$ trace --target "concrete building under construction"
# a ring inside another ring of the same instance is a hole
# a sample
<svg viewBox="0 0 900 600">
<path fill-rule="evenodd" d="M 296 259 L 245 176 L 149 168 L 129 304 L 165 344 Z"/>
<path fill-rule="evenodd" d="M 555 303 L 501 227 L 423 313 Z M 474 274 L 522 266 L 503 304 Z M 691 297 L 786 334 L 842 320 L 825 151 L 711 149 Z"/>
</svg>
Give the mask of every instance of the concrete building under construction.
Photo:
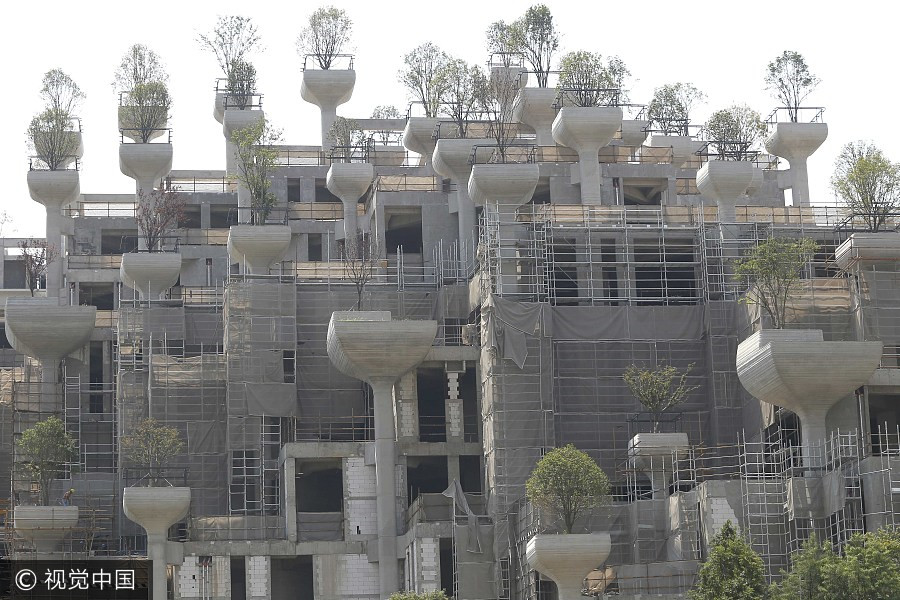
<svg viewBox="0 0 900 600">
<path fill-rule="evenodd" d="M 425 117 L 356 120 L 370 138 L 360 146 L 341 147 L 327 141 L 337 108 L 352 95 L 356 75 L 350 64 L 303 71 L 302 96 L 322 110 L 322 144 L 276 147 L 275 207 L 260 213 L 240 179 L 232 133 L 264 117 L 260 95 L 236 107 L 221 84 L 212 100 L 225 136 L 208 143 L 226 158 L 222 171 L 172 171 L 173 144 L 165 131 L 144 144 L 123 132 L 119 163 L 139 191 L 176 190 L 187 200 L 182 221 L 162 238 L 158 252 L 146 252 L 136 222 L 137 194 L 94 194 L 80 189 L 78 156 L 65 169 L 28 171 L 30 195 L 47 208 L 47 242 L 60 250 L 36 299 L 28 293 L 19 241 L 6 239 L 0 270 L 5 301 L 0 397 L 5 554 L 18 557 L 151 557 L 155 599 L 377 599 L 399 590 L 439 590 L 462 600 L 522 600 L 615 595 L 619 598 L 685 598 L 716 531 L 728 520 L 737 523 L 774 579 L 812 532 L 840 547 L 853 534 L 893 524 L 900 514 L 900 412 L 896 404 L 900 381 L 900 234 L 867 232 L 851 214 L 810 202 L 805 162 L 828 136 L 821 109 L 802 110 L 795 122 L 778 109 L 769 118 L 765 149 L 732 156 L 684 131 L 653 132 L 639 105 L 570 106 L 562 89 L 530 87 L 525 69 L 496 65 L 491 76 L 519 82 L 509 144 L 500 151 L 490 120 L 458 124 Z M 570 443 L 592 455 L 612 481 L 612 501 L 580 524 L 594 534 L 583 548 L 566 536 L 535 541 L 560 524 L 527 502 L 524 483 L 544 452 Z M 740 303 L 748 284 L 733 276 L 733 262 L 770 237 L 811 237 L 820 250 L 803 269 L 803 292 L 790 306 L 787 330 L 768 330 L 757 306 Z M 78 444 L 78 457 L 52 483 L 53 506 L 37 506 L 37 485 L 23 470 L 15 442 L 30 426 L 55 414 Z M 689 368 L 690 397 L 654 428 L 621 376 L 630 365 Z M 186 444 L 180 455 L 156 473 L 126 459 L 119 441 L 148 416 L 177 429 Z M 73 507 L 54 501 L 73 487 Z"/>
</svg>

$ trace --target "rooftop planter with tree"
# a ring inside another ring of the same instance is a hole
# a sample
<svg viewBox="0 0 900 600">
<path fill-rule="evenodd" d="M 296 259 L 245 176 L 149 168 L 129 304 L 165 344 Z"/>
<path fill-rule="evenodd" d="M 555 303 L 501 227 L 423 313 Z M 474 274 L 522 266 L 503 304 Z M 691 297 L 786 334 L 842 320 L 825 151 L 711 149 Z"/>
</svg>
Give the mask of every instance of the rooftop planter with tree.
<svg viewBox="0 0 900 600">
<path fill-rule="evenodd" d="M 844 206 L 854 221 L 861 221 L 868 233 L 877 233 L 886 229 L 895 229 L 900 215 L 900 164 L 891 162 L 878 147 L 868 142 L 858 141 L 849 143 L 843 146 L 835 162 L 834 172 L 831 178 L 831 186 L 840 203 Z"/>
<path fill-rule="evenodd" d="M 630 72 L 618 57 L 612 57 L 605 61 L 600 54 L 579 51 L 566 54 L 560 62 L 561 69 L 556 106 L 560 109 L 552 126 L 552 134 L 555 141 L 578 152 L 582 204 L 600 204 L 602 200 L 600 169 L 598 156 L 599 150 L 610 142 L 622 125 L 623 114 L 619 104 L 625 97 L 623 86 Z"/>
<path fill-rule="evenodd" d="M 27 130 L 27 138 L 34 157 L 32 168 L 44 169 L 54 171 L 65 168 L 77 158 L 81 150 L 81 135 L 75 113 L 84 97 L 83 93 L 75 82 L 61 70 L 55 69 L 44 74 L 40 95 L 45 104 L 44 110 L 33 118 Z"/>
<path fill-rule="evenodd" d="M 215 115 L 218 121 L 222 122 L 225 107 L 243 109 L 252 104 L 252 99 L 256 92 L 256 70 L 247 58 L 254 50 L 259 48 L 261 39 L 256 26 L 250 17 L 231 15 L 219 17 L 212 32 L 198 35 L 198 41 L 202 47 L 213 53 L 224 77 L 225 90 L 217 94 Z"/>
<path fill-rule="evenodd" d="M 653 498 L 665 497 L 674 464 L 674 453 L 688 449 L 689 443 L 687 434 L 682 432 L 660 432 L 665 414 L 684 402 L 692 391 L 699 387 L 688 385 L 687 379 L 695 364 L 691 363 L 681 373 L 673 365 L 664 365 L 651 368 L 630 365 L 622 376 L 634 397 L 638 399 L 650 415 L 651 432 L 642 432 L 635 435 L 629 443 L 628 453 L 630 462 L 649 477 L 652 485 Z"/>
<path fill-rule="evenodd" d="M 171 485 L 164 472 L 174 459 L 185 451 L 185 445 L 181 435 L 177 429 L 162 423 L 153 418 L 148 418 L 141 421 L 128 433 L 122 437 L 121 444 L 123 455 L 135 468 L 145 472 L 138 480 L 145 487 L 158 487 L 164 485 Z"/>
<path fill-rule="evenodd" d="M 28 238 L 30 239 L 19 241 L 18 246 L 22 252 L 26 286 L 33 298 L 36 291 L 39 287 L 42 279 L 46 274 L 49 265 L 58 259 L 58 252 L 56 247 L 42 239 Z"/>
<path fill-rule="evenodd" d="M 440 105 L 446 90 L 445 69 L 450 57 L 436 45 L 430 42 L 426 42 L 405 55 L 403 61 L 403 65 L 398 73 L 398 79 L 405 87 L 412 101 L 406 127 L 403 133 L 402 142 L 407 150 L 421 154 L 425 160 L 430 161 L 436 143 L 433 137 L 434 130 L 437 125 Z M 414 105 L 420 105 L 424 116 L 413 116 L 412 111 Z"/>
<path fill-rule="evenodd" d="M 51 416 L 23 432 L 17 443 L 17 465 L 37 482 L 39 487 L 38 506 L 18 505 L 14 511 L 14 526 L 17 532 L 34 545 L 35 549 L 41 552 L 51 552 L 57 550 L 65 535 L 78 525 L 78 506 L 53 506 L 50 501 L 51 484 L 62 472 L 66 464 L 77 460 L 78 454 L 77 443 L 66 431 L 64 422 L 56 416 Z"/>
<path fill-rule="evenodd" d="M 185 205 L 185 198 L 175 190 L 155 190 L 148 192 L 141 190 L 138 194 L 138 200 L 135 216 L 141 237 L 141 247 L 146 252 L 128 253 L 123 255 L 120 270 L 122 282 L 139 291 L 146 300 L 156 299 L 177 282 L 182 264 L 182 255 L 178 252 L 163 252 L 166 233 L 176 228 L 183 217 Z"/>
<path fill-rule="evenodd" d="M 768 64 L 765 80 L 767 88 L 789 113 L 791 122 L 798 122 L 799 112 L 802 103 L 819 83 L 820 79 L 811 72 L 803 56 L 795 51 L 786 50 L 774 60 Z"/>
<path fill-rule="evenodd" d="M 527 496 L 533 503 L 562 521 L 563 534 L 537 534 L 528 541 L 526 548 L 526 558 L 531 567 L 552 579 L 557 585 L 560 600 L 576 600 L 580 598 L 585 577 L 605 561 L 610 552 L 611 542 L 609 533 L 572 534 L 578 519 L 592 509 L 609 501 L 609 479 L 592 458 L 570 444 L 550 451 L 539 461 L 526 483 Z"/>
<path fill-rule="evenodd" d="M 507 38 L 507 43 L 524 56 L 536 78 L 538 87 L 544 88 L 548 87 L 549 74 L 551 69 L 553 56 L 559 47 L 560 38 L 554 24 L 552 14 L 546 5 L 539 4 L 529 7 L 524 15 L 509 25 L 504 34 Z"/>
<path fill-rule="evenodd" d="M 140 143 L 146 143 L 162 135 L 167 126 L 172 103 L 166 83 L 168 76 L 160 58 L 153 50 L 143 44 L 135 44 L 125 53 L 115 74 L 115 85 L 120 94 L 119 127 L 122 135 Z"/>
<path fill-rule="evenodd" d="M 702 142 L 696 141 L 690 133 L 690 120 L 691 110 L 705 99 L 705 95 L 692 84 L 679 82 L 672 84 L 667 84 L 655 89 L 653 97 L 647 107 L 650 135 L 647 141 L 648 146 L 658 148 L 672 148 L 673 166 L 680 168 L 703 146 Z"/>
</svg>

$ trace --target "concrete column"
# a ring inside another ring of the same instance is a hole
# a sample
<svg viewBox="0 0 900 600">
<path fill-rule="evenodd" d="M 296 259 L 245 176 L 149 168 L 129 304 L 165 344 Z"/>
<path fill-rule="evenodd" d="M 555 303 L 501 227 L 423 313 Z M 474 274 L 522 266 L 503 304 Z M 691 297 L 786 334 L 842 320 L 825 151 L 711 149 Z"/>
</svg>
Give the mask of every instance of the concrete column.
<svg viewBox="0 0 900 600">
<path fill-rule="evenodd" d="M 248 600 L 269 600 L 271 597 L 271 557 L 267 556 L 248 556 L 245 558 L 246 570 L 246 596 Z"/>
<path fill-rule="evenodd" d="M 319 106 L 321 113 L 322 150 L 331 148 L 333 145 L 329 138 L 329 134 L 336 117 L 336 107 L 350 100 L 355 83 L 355 71 L 351 69 L 337 69 L 321 70 L 305 69 L 303 73 L 301 88 L 301 97 L 306 101 Z"/>
<path fill-rule="evenodd" d="M 298 542 L 297 519 L 296 469 L 296 459 L 292 458 L 286 458 L 283 464 L 283 480 L 285 521 L 286 533 L 288 541 L 293 542 Z"/>
<path fill-rule="evenodd" d="M 147 533 L 148 557 L 152 562 L 152 600 L 167 600 L 167 575 L 165 551 L 167 540 L 167 535 L 165 532 L 161 533 Z"/>
<path fill-rule="evenodd" d="M 386 597 L 399 589 L 397 559 L 397 531 L 395 503 L 395 436 L 392 405 L 393 378 L 379 377 L 370 381 L 373 390 L 376 464 L 376 489 L 377 499 L 376 506 L 378 529 L 379 587 L 382 597 Z"/>
<path fill-rule="evenodd" d="M 582 204 L 602 204 L 601 183 L 601 173 L 598 154 L 600 149 L 610 142 L 622 124 L 622 110 L 617 107 L 562 107 L 552 124 L 552 134 L 555 141 L 578 152 Z"/>
</svg>

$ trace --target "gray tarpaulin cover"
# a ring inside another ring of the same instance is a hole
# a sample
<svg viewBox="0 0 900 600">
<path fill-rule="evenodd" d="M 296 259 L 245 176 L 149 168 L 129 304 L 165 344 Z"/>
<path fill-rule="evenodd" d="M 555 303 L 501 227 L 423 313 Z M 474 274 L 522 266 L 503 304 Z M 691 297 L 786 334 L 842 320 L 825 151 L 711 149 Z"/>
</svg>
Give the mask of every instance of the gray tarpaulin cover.
<svg viewBox="0 0 900 600">
<path fill-rule="evenodd" d="M 192 455 L 195 454 L 214 453 L 223 451 L 225 447 L 225 441 L 226 437 L 224 423 L 213 421 L 190 421 L 187 423 L 188 433 L 188 453 Z"/>
<path fill-rule="evenodd" d="M 545 303 L 512 302 L 492 295 L 487 316 L 488 337 L 487 345 L 498 350 L 502 358 L 511 360 L 522 369 L 528 356 L 526 337 L 542 335 L 559 340 L 694 340 L 702 338 L 703 324 L 703 307 L 698 305 L 678 306 L 615 306 L 553 307 Z"/>
<path fill-rule="evenodd" d="M 268 416 L 281 417 L 298 416 L 295 385 L 290 383 L 245 383 L 245 396 L 247 404 L 247 414 L 255 416 Z"/>
<path fill-rule="evenodd" d="M 457 479 L 453 479 L 450 486 L 441 494 L 452 499 L 457 507 L 467 515 L 468 524 L 467 529 L 469 533 L 466 547 L 468 552 L 479 553 L 483 552 L 482 548 L 480 530 L 477 517 L 469 506 L 460 483 Z"/>
</svg>

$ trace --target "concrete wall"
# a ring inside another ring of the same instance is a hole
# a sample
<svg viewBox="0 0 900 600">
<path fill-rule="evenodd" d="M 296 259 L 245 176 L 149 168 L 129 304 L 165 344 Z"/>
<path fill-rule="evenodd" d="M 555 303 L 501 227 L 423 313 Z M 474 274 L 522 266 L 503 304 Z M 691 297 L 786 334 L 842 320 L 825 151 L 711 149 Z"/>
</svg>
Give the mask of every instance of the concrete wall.
<svg viewBox="0 0 900 600">
<path fill-rule="evenodd" d="M 343 555 L 315 556 L 313 560 L 314 587 L 316 600 L 342 600 L 351 598 L 361 600 L 375 600 L 379 598 L 377 563 L 370 563 L 366 554 L 345 554 Z"/>
<path fill-rule="evenodd" d="M 358 536 L 374 537 L 377 533 L 376 510 L 376 482 L 374 465 L 367 465 L 365 459 L 361 457 L 350 457 L 343 460 L 345 501 L 344 505 L 345 517 L 345 539 L 351 540 L 360 538 Z"/>
</svg>

